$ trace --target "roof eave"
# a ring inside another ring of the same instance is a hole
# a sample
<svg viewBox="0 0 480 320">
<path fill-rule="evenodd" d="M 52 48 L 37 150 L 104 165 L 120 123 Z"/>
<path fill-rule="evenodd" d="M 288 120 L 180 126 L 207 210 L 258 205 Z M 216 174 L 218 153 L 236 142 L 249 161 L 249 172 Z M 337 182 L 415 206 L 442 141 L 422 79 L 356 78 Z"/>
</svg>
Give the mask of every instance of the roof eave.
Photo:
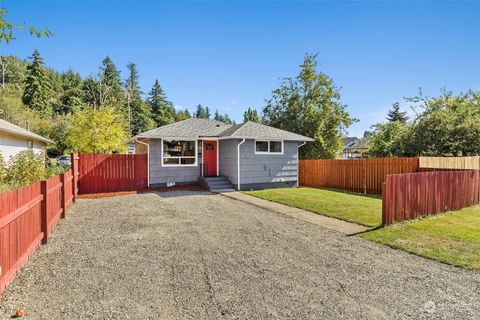
<svg viewBox="0 0 480 320">
<path fill-rule="evenodd" d="M 51 140 L 32 133 L 21 133 L 13 130 L 9 130 L 4 128 L 1 128 L 0 131 L 8 133 L 8 134 L 20 136 L 25 138 L 29 138 L 29 139 L 43 142 L 47 143 L 54 144 L 55 142 Z"/>
</svg>

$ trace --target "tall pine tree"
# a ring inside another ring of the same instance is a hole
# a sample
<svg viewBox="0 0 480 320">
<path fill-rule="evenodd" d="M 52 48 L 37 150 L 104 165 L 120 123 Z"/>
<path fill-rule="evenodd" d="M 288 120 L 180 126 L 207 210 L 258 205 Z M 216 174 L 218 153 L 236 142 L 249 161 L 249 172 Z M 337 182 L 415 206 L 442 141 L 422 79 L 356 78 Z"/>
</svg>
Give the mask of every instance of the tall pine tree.
<svg viewBox="0 0 480 320">
<path fill-rule="evenodd" d="M 214 120 L 220 121 L 229 124 L 235 124 L 235 122 L 229 117 L 227 113 L 226 112 L 223 116 L 218 110 L 215 110 L 214 116 Z"/>
<path fill-rule="evenodd" d="M 39 51 L 35 50 L 33 54 L 30 58 L 33 61 L 27 67 L 27 75 L 25 81 L 25 87 L 23 97 L 22 96 L 23 103 L 32 109 L 38 111 L 43 115 L 48 116 L 52 114 L 52 105 L 54 94 L 49 74 L 44 66 L 43 60 L 40 55 Z"/>
<path fill-rule="evenodd" d="M 91 105 L 96 109 L 100 109 L 107 106 L 113 107 L 122 112 L 125 117 L 127 116 L 124 100 L 125 100 L 125 93 L 123 92 L 120 73 L 111 59 L 108 56 L 103 59 L 96 79 L 92 77 L 86 79 L 83 86 L 84 96 L 85 102 Z"/>
<path fill-rule="evenodd" d="M 142 94 L 138 82 L 138 73 L 135 63 L 129 63 L 127 66 L 129 70 L 129 76 L 125 82 L 127 101 L 127 120 L 129 121 L 130 135 L 136 135 L 142 132 L 148 131 L 154 127 L 154 122 L 148 106 L 142 101 L 141 94 Z"/>
<path fill-rule="evenodd" d="M 196 108 L 196 112 L 194 113 L 194 117 L 196 118 L 209 119 L 211 115 L 210 111 L 208 107 L 203 107 L 200 103 Z"/>
<path fill-rule="evenodd" d="M 398 121 L 402 123 L 406 123 L 408 120 L 407 112 L 403 111 L 404 112 L 400 111 L 400 104 L 397 102 L 393 104 L 392 109 L 391 109 L 388 111 L 386 119 L 390 122 L 393 122 Z"/>
<path fill-rule="evenodd" d="M 175 122 L 176 115 L 176 111 L 172 103 L 168 101 L 164 92 L 157 78 L 147 98 L 147 102 L 150 107 L 150 109 L 153 118 L 157 126 L 161 126 Z"/>
<path fill-rule="evenodd" d="M 257 110 L 255 109 L 248 108 L 244 113 L 244 119 L 243 121 L 244 123 L 249 121 L 259 123 L 260 121 L 260 119 Z"/>
</svg>

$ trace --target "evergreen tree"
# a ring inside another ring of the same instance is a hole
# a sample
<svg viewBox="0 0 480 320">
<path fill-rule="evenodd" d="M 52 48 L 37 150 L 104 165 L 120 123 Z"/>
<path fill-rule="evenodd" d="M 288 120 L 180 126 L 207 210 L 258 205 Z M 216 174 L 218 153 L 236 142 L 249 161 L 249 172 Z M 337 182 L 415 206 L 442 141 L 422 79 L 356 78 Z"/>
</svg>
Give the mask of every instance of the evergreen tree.
<svg viewBox="0 0 480 320">
<path fill-rule="evenodd" d="M 123 91 L 119 72 L 111 59 L 107 56 L 102 62 L 101 66 L 100 66 L 97 78 L 90 77 L 85 80 L 83 87 L 85 102 L 91 105 L 96 109 L 100 109 L 107 106 L 111 106 L 122 112 L 125 118 L 127 117 L 127 112 L 125 102 L 125 94 Z"/>
<path fill-rule="evenodd" d="M 191 115 L 187 108 L 184 110 L 179 110 L 176 115 L 176 121 L 180 121 L 185 120 L 191 118 Z"/>
<path fill-rule="evenodd" d="M 119 108 L 123 105 L 124 97 L 124 93 L 122 89 L 122 85 L 120 75 L 120 73 L 116 67 L 111 59 L 107 56 L 102 62 L 102 66 L 100 68 L 100 82 L 102 89 L 106 92 L 102 93 L 105 95 L 105 104 L 114 107 Z"/>
<path fill-rule="evenodd" d="M 176 111 L 172 103 L 168 101 L 164 92 L 157 78 L 147 98 L 147 103 L 149 104 L 152 115 L 155 122 L 157 126 L 161 126 L 175 122 L 176 115 Z"/>
<path fill-rule="evenodd" d="M 346 110 L 346 106 L 341 104 L 339 91 L 332 81 L 326 74 L 316 71 L 317 62 L 316 55 L 307 54 L 302 65 L 300 65 L 300 72 L 296 78 L 286 78 L 280 87 L 272 92 L 272 98 L 268 100 L 263 112 L 263 121 L 268 125 L 307 136 L 316 140 L 306 145 L 300 149 L 300 154 L 303 159 L 335 158 L 343 146 L 342 137 L 345 133 L 346 128 L 354 121 Z"/>
<path fill-rule="evenodd" d="M 235 124 L 235 122 L 229 118 L 228 114 L 226 114 L 222 115 L 218 110 L 215 110 L 214 116 L 214 120 L 223 122 L 229 124 Z"/>
<path fill-rule="evenodd" d="M 59 99 L 59 103 L 54 107 L 55 112 L 63 114 L 71 113 L 76 106 L 81 106 L 84 95 L 82 88 L 84 83 L 82 78 L 79 73 L 73 71 L 71 69 L 61 75 L 62 80 L 61 91 Z"/>
<path fill-rule="evenodd" d="M 398 121 L 402 123 L 406 123 L 408 120 L 407 112 L 404 112 L 400 111 L 400 104 L 397 102 L 393 104 L 392 109 L 389 110 L 386 118 L 389 122 L 393 122 Z"/>
<path fill-rule="evenodd" d="M 260 121 L 260 119 L 258 115 L 257 110 L 249 108 L 244 112 L 244 119 L 243 121 L 244 123 L 249 121 L 259 123 Z"/>
<path fill-rule="evenodd" d="M 54 94 L 52 87 L 51 80 L 38 50 L 35 50 L 33 54 L 30 58 L 33 61 L 27 67 L 27 76 L 25 80 L 25 88 L 22 100 L 25 105 L 32 109 L 40 112 L 44 115 L 51 115 L 52 111 L 52 105 Z"/>
<path fill-rule="evenodd" d="M 195 114 L 194 112 L 194 117 L 196 118 L 209 119 L 211 115 L 210 111 L 208 107 L 204 107 L 200 104 L 198 105 L 197 106 Z"/>
<path fill-rule="evenodd" d="M 148 131 L 154 127 L 154 122 L 150 111 L 148 106 L 142 101 L 141 95 L 142 93 L 139 86 L 138 81 L 138 73 L 135 63 L 129 63 L 127 66 L 129 70 L 129 76 L 125 83 L 127 95 L 127 107 L 130 110 L 127 110 L 129 117 L 127 118 L 129 122 L 130 134 L 132 135 L 136 135 L 142 132 Z"/>
</svg>

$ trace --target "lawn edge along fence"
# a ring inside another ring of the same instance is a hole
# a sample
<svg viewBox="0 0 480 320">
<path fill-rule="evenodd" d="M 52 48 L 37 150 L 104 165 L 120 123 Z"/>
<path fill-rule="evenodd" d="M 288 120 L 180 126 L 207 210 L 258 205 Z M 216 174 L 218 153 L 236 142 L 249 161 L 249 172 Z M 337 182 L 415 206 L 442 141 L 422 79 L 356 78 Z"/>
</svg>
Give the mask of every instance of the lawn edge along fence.
<svg viewBox="0 0 480 320">
<path fill-rule="evenodd" d="M 383 185 L 382 200 L 382 221 L 384 225 L 407 220 L 412 220 L 422 216 L 437 214 L 443 212 L 457 210 L 480 203 L 480 171 L 476 170 L 465 170 L 463 171 L 438 171 L 388 175 L 386 181 Z"/>
<path fill-rule="evenodd" d="M 39 248 L 40 244 L 47 244 L 49 236 L 56 226 L 61 218 L 65 218 L 67 210 L 75 201 L 78 190 L 76 186 L 78 177 L 77 162 L 78 158 L 75 154 L 72 158 L 72 167 L 69 171 L 29 185 L 0 194 L 0 272 L 0 295 L 12 280 L 34 252 Z"/>
</svg>

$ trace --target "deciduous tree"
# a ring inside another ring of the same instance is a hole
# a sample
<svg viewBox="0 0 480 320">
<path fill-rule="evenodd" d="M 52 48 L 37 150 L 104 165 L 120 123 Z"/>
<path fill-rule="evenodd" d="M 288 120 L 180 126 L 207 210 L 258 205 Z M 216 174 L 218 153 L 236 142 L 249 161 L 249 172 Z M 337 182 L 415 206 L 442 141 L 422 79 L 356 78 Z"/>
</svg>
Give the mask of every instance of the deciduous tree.
<svg viewBox="0 0 480 320">
<path fill-rule="evenodd" d="M 73 152 L 92 153 L 101 153 L 122 152 L 126 150 L 127 134 L 125 120 L 118 112 L 118 110 L 112 107 L 106 107 L 99 110 L 90 107 L 86 107 L 81 110 L 79 110 L 72 115 L 72 127 L 66 139 L 66 143 L 69 151 Z"/>
</svg>

